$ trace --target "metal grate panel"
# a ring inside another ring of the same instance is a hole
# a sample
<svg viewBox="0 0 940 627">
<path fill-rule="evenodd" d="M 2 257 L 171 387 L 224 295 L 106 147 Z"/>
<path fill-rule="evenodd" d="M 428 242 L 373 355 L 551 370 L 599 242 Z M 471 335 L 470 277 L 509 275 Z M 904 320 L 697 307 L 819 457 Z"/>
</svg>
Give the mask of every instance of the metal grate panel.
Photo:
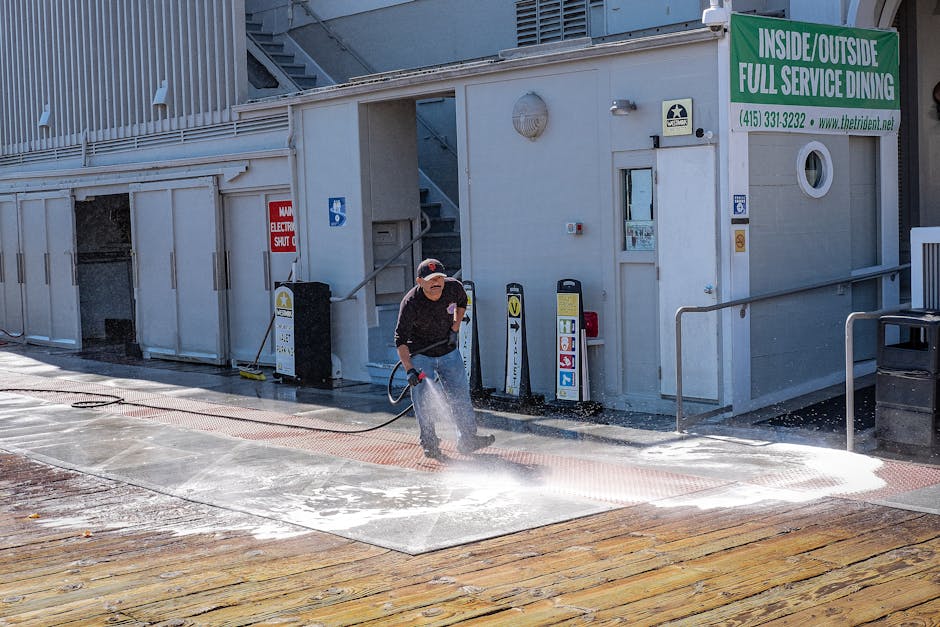
<svg viewBox="0 0 940 627">
<path fill-rule="evenodd" d="M 923 296 L 924 300 L 923 304 L 924 308 L 932 310 L 940 310 L 940 243 L 934 242 L 928 242 L 923 244 L 923 261 L 922 274 Z"/>
<path fill-rule="evenodd" d="M 588 0 L 517 0 L 516 5 L 516 29 L 518 46 L 534 45 L 572 38 L 580 38 L 588 35 Z"/>
</svg>

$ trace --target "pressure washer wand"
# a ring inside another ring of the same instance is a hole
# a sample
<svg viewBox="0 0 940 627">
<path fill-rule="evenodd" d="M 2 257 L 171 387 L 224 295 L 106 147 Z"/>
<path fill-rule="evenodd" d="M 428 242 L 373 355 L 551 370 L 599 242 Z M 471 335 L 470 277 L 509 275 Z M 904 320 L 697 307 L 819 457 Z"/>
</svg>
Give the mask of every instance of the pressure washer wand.
<svg viewBox="0 0 940 627">
<path fill-rule="evenodd" d="M 405 387 L 397 397 L 393 395 L 392 386 L 395 375 L 399 368 L 404 364 L 399 360 L 394 367 L 389 377 L 387 385 L 387 393 L 389 401 L 394 405 L 399 403 L 404 397 L 407 392 L 415 385 L 409 379 L 409 385 Z M 412 353 L 414 355 L 419 354 L 450 342 L 450 339 L 448 338 L 424 347 Z M 424 372 L 418 370 L 418 385 L 428 376 Z M 405 410 L 407 412 L 411 407 Z"/>
</svg>

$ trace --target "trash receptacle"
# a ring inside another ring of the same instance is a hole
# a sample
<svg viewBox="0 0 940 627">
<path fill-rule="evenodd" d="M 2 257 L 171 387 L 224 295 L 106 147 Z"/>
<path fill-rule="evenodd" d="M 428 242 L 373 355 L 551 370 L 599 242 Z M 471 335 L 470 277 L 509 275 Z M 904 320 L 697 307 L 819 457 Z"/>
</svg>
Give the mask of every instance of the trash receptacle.
<svg viewBox="0 0 940 627">
<path fill-rule="evenodd" d="M 882 446 L 899 450 L 934 450 L 940 445 L 940 421 L 937 414 L 940 409 L 940 313 L 925 311 L 910 311 L 879 318 L 876 385 L 876 437 Z"/>
<path fill-rule="evenodd" d="M 274 291 L 275 321 L 275 377 L 282 379 L 286 378 L 301 384 L 315 387 L 328 388 L 332 386 L 332 377 L 330 289 L 327 284 L 316 282 L 278 282 Z"/>
</svg>

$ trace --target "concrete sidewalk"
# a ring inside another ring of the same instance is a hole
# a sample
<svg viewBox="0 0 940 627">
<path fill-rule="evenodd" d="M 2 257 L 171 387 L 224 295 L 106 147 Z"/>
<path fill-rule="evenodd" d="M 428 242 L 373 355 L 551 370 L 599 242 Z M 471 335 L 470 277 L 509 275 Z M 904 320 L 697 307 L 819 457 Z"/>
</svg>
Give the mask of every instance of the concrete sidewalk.
<svg viewBox="0 0 940 627">
<path fill-rule="evenodd" d="M 715 427 L 712 433 L 672 433 L 670 417 L 620 415 L 615 426 L 559 417 L 480 411 L 481 432 L 496 434 L 496 445 L 469 457 L 456 453 L 451 427 L 443 420 L 440 429 L 450 461 L 444 465 L 424 458 L 417 441 L 417 426 L 410 416 L 379 430 L 355 434 L 321 430 L 354 431 L 385 422 L 403 408 L 390 405 L 381 386 L 358 384 L 327 391 L 243 379 L 231 370 L 169 362 L 109 363 L 54 349 L 8 345 L 0 353 L 0 388 L 21 390 L 0 393 L 0 449 L 56 465 L 149 488 L 172 496 L 334 534 L 413 554 L 558 522 L 637 503 L 666 507 L 730 508 L 768 501 L 801 502 L 835 496 L 935 514 L 940 513 L 940 467 L 887 460 L 828 448 L 755 439 L 754 433 Z M 76 400 L 95 400 L 86 393 L 112 393 L 126 402 L 88 410 L 71 407 Z"/>
</svg>

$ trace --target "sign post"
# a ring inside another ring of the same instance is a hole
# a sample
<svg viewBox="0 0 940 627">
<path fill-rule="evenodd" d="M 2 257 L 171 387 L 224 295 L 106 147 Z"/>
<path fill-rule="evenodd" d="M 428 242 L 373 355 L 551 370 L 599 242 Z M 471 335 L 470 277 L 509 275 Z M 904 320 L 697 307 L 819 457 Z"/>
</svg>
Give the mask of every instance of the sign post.
<svg viewBox="0 0 940 627">
<path fill-rule="evenodd" d="M 554 405 L 573 409 L 582 416 L 591 416 L 600 412 L 603 406 L 590 400 L 587 347 L 581 286 L 580 281 L 573 279 L 563 279 L 557 282 L 556 301 L 555 370 L 556 396 Z"/>
<path fill-rule="evenodd" d="M 295 360 L 294 321 L 294 295 L 290 284 L 282 284 L 276 288 L 274 294 L 275 316 L 274 335 L 275 357 L 275 373 L 292 377 L 296 377 Z"/>
<path fill-rule="evenodd" d="M 473 281 L 467 280 L 462 282 L 468 301 L 466 310 L 460 327 L 458 344 L 468 379 L 471 398 L 479 398 L 487 395 L 482 385 L 482 378 L 479 355 L 479 343 L 477 331 L 475 299 L 475 287 Z"/>
<path fill-rule="evenodd" d="M 581 330 L 583 326 L 583 307 L 581 297 L 581 282 L 573 279 L 563 279 L 558 282 L 556 297 L 556 340 L 555 344 L 556 364 L 556 400 L 577 402 L 583 400 L 581 356 Z"/>
</svg>

